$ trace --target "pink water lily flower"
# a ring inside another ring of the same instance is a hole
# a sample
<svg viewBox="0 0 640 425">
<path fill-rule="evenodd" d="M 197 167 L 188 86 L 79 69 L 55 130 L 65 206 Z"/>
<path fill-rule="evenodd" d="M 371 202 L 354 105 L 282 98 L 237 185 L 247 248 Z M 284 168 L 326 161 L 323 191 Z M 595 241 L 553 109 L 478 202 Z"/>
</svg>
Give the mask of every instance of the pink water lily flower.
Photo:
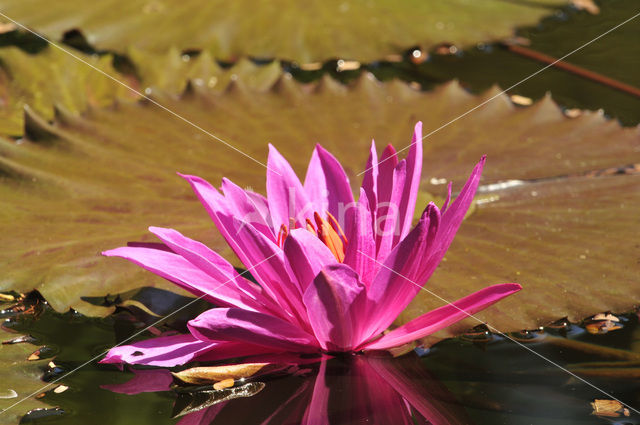
<svg viewBox="0 0 640 425">
<path fill-rule="evenodd" d="M 196 360 L 214 360 L 247 355 L 283 352 L 310 353 L 359 352 L 390 349 L 432 334 L 472 314 L 521 289 L 520 285 L 511 283 L 491 286 L 427 313 L 382 335 L 425 284 L 443 257 L 461 223 L 477 189 L 485 159 L 481 159 L 454 201 L 450 202 L 451 192 L 441 208 L 430 202 L 416 223 L 412 224 L 422 166 L 421 123 L 417 123 L 408 157 L 399 161 L 392 146 L 386 148 L 379 159 L 373 142 L 358 200 L 354 199 L 348 176 L 334 156 L 318 145 L 313 152 L 304 182 L 300 181 L 287 161 L 274 147 L 270 145 L 266 185 L 267 197 L 241 188 L 224 178 L 220 191 L 199 177 L 184 175 L 208 212 L 219 231 L 258 284 L 251 282 L 216 252 L 172 229 L 150 227 L 151 231 L 165 244 L 167 248 L 123 247 L 108 251 L 104 255 L 125 258 L 199 296 L 203 296 L 216 306 L 188 322 L 189 334 L 160 337 L 113 348 L 102 362 L 173 366 Z"/>
</svg>

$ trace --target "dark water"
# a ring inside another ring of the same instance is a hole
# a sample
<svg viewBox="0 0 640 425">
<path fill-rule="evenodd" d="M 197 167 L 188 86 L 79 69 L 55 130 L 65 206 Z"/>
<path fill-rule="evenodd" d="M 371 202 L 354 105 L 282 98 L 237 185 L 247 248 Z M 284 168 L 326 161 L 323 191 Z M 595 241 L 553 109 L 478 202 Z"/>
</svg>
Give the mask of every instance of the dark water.
<svg viewBox="0 0 640 425">
<path fill-rule="evenodd" d="M 428 60 L 420 64 L 414 64 L 409 58 L 413 48 L 407 52 L 403 61 L 398 63 L 383 61 L 363 66 L 381 80 L 396 78 L 418 83 L 425 89 L 431 89 L 436 85 L 456 78 L 472 92 L 479 93 L 497 84 L 503 89 L 509 88 L 547 65 L 518 55 L 495 43 L 480 43 L 475 47 L 444 55 L 431 51 Z M 609 0 L 597 2 L 601 10 L 597 16 L 568 7 L 545 19 L 536 27 L 520 29 L 517 35 L 530 42 L 528 48 L 557 58 L 562 57 L 640 12 L 640 3 L 636 0 Z M 603 109 L 605 114 L 618 120 L 625 125 L 630 126 L 640 124 L 640 98 L 556 68 L 549 68 L 507 92 L 521 95 L 538 100 L 548 92 L 562 107 L 595 110 Z M 640 16 L 568 57 L 565 61 L 636 87 L 640 87 Z M 361 71 L 336 72 L 336 62 L 326 63 L 321 71 L 305 72 L 294 67 L 290 70 L 299 79 L 310 81 L 327 72 L 344 81 L 355 78 Z"/>
<path fill-rule="evenodd" d="M 573 371 L 598 388 L 633 408 L 640 409 L 640 327 L 637 314 L 619 315 L 621 328 L 602 334 L 590 334 L 582 326 L 561 324 L 544 332 L 510 335 L 516 342 L 480 329 L 461 338 L 442 341 L 427 351 L 417 350 L 398 358 L 351 356 L 323 361 L 306 358 L 306 364 L 236 383 L 235 388 L 219 391 L 195 391 L 193 387 L 181 387 L 159 391 L 130 395 L 117 393 L 143 389 L 159 376 L 170 381 L 167 370 L 149 369 L 135 387 L 119 387 L 134 376 L 130 371 L 91 362 L 53 385 L 41 400 L 64 411 L 34 412 L 23 417 L 22 423 L 71 424 L 263 424 L 298 424 L 311 417 L 311 423 L 351 424 L 577 424 L 639 424 L 640 416 L 631 411 L 630 416 L 608 417 L 593 415 L 590 403 L 595 399 L 611 398 L 560 368 Z M 8 317 L 3 326 L 36 337 L 34 349 L 45 345 L 43 356 L 51 358 L 57 367 L 43 371 L 45 379 L 50 382 L 71 371 L 146 325 L 151 319 L 137 310 L 121 309 L 108 319 L 90 319 L 73 313 L 59 314 L 40 304 L 35 313 Z M 257 394 L 210 405 L 214 400 L 235 395 L 247 395 L 261 388 Z M 51 389 L 61 383 L 70 388 L 57 395 Z M 161 327 L 180 329 L 184 322 L 177 320 Z M 144 338 L 153 336 L 147 331 Z M 543 359 L 529 350 L 547 358 Z"/>
</svg>

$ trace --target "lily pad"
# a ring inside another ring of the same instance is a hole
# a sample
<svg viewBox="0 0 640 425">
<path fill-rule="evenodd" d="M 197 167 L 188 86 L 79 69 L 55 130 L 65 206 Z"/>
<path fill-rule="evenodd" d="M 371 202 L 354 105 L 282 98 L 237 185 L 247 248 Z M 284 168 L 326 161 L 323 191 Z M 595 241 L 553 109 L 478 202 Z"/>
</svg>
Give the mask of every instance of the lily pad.
<svg viewBox="0 0 640 425">
<path fill-rule="evenodd" d="M 140 98 L 139 93 L 150 94 L 158 90 L 168 93 L 179 94 L 189 87 L 194 90 L 204 89 L 219 92 L 225 91 L 229 85 L 239 78 L 250 88 L 261 90 L 271 87 L 281 74 L 281 63 L 276 61 L 263 65 L 258 65 L 245 58 L 224 69 L 206 52 L 196 56 L 183 55 L 175 48 L 161 55 L 130 49 L 128 53 L 136 75 L 121 73 L 114 68 L 112 55 L 88 55 L 75 50 L 70 50 L 77 58 L 51 46 L 34 55 L 14 47 L 0 48 L 0 134 L 12 136 L 22 136 L 24 128 L 24 108 L 26 104 L 46 120 L 53 120 L 54 106 L 75 113 L 111 105 L 117 100 L 134 100 Z M 99 73 L 103 72 L 127 85 L 130 89 Z"/>
<path fill-rule="evenodd" d="M 0 133 L 8 135 L 21 135 L 23 128 L 23 109 L 26 104 L 40 113 L 47 119 L 53 118 L 53 105 L 59 105 L 73 112 L 83 111 L 90 107 L 102 107 L 110 105 L 116 98 L 133 99 L 137 97 L 134 93 L 91 68 L 92 66 L 113 77 L 135 86 L 134 80 L 117 72 L 113 67 L 111 55 L 95 56 L 74 52 L 83 62 L 57 49 L 49 48 L 35 55 L 26 53 L 16 47 L 0 48 L 0 86 L 2 105 L 0 109 Z"/>
<path fill-rule="evenodd" d="M 42 374 L 42 367 L 47 364 L 47 360 L 27 361 L 28 356 L 38 348 L 30 343 L 4 344 L 0 345 L 0 373 L 2 380 L 0 388 L 0 423 L 17 423 L 19 419 L 24 413 L 33 409 L 51 407 L 30 396 L 33 392 L 37 391 L 46 385 L 40 378 Z M 5 342 L 16 338 L 20 335 L 0 329 L 0 341 Z M 26 397 L 28 397 L 25 401 L 20 401 Z M 16 402 L 21 402 L 14 406 Z"/>
<path fill-rule="evenodd" d="M 243 155 L 148 102 L 122 103 L 79 116 L 59 112 L 53 125 L 28 112 L 25 139 L 21 142 L 0 139 L 0 198 L 3 204 L 0 222 L 5 248 L 0 255 L 0 289 L 39 290 L 58 312 L 71 306 L 87 314 L 107 314 L 110 309 L 86 304 L 80 298 L 112 294 L 143 285 L 170 285 L 126 262 L 101 258 L 98 252 L 132 241 L 152 242 L 146 229 L 149 225 L 173 227 L 230 256 L 203 210 L 175 171 L 199 175 L 217 184 L 223 176 L 259 192 L 264 190 L 265 169 L 257 163 L 265 160 L 268 141 L 274 143 L 300 173 L 305 167 L 314 143 L 319 142 L 337 155 L 354 182 L 363 168 L 371 136 L 381 144 L 407 145 L 413 124 L 422 119 L 426 134 L 497 94 L 497 88 L 481 96 L 470 95 L 453 82 L 425 94 L 399 82 L 379 83 L 365 75 L 348 88 L 326 77 L 315 85 L 302 85 L 283 75 L 266 92 L 248 88 L 239 78 L 223 94 L 192 88 L 182 97 L 157 95 L 158 102 L 242 151 Z M 480 204 L 463 228 L 451 254 L 428 286 L 448 301 L 485 285 L 507 280 L 521 282 L 526 289 L 510 301 L 508 314 L 498 305 L 480 317 L 503 330 L 530 328 L 561 316 L 584 317 L 609 308 L 626 309 L 640 299 L 630 283 L 638 275 L 637 248 L 624 241 L 635 226 L 639 196 L 636 176 L 555 179 L 640 161 L 640 138 L 636 129 L 625 129 L 598 114 L 586 112 L 577 118 L 567 118 L 548 97 L 528 108 L 517 107 L 503 95 L 426 139 L 422 190 L 441 196 L 447 179 L 455 179 L 458 189 L 482 153 L 489 154 L 483 185 L 515 179 L 544 181 L 492 194 L 501 198 Z M 518 192 L 530 202 L 509 201 Z M 423 307 L 442 300 L 422 297 Z M 541 196 L 531 199 L 530 191 L 537 191 Z"/>
<path fill-rule="evenodd" d="M 276 8 L 272 4 L 245 0 L 232 2 L 220 0 L 211 1 L 185 0 L 178 3 L 161 0 L 109 0 L 90 5 L 80 0 L 61 0 L 54 3 L 37 0 L 8 0 L 3 3 L 3 14 L 55 40 L 60 40 L 68 30 L 77 29 L 83 32 L 88 42 L 100 50 L 104 49 L 123 53 L 130 46 L 158 53 L 175 46 L 180 50 L 208 50 L 215 58 L 230 59 L 248 55 L 292 60 L 304 63 L 335 58 L 344 58 L 371 61 L 416 45 L 429 47 L 444 41 L 464 45 L 511 36 L 516 26 L 531 25 L 561 6 L 568 4 L 568 0 L 532 0 L 520 2 L 489 0 L 478 2 L 459 0 L 425 2 L 416 0 L 399 4 L 390 0 L 364 3 L 336 0 L 304 4 L 294 1 L 280 2 Z"/>
</svg>

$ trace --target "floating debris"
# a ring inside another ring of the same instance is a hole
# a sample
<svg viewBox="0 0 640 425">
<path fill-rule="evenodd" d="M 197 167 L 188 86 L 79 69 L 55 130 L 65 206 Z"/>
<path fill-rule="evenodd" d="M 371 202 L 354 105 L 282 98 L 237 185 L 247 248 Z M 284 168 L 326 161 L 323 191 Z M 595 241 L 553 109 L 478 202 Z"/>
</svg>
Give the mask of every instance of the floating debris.
<svg viewBox="0 0 640 425">
<path fill-rule="evenodd" d="M 360 69 L 361 65 L 361 63 L 357 61 L 338 60 L 336 66 L 336 71 L 339 72 L 348 71 L 352 71 Z"/>
<path fill-rule="evenodd" d="M 600 416 L 615 417 L 619 417 L 623 415 L 627 417 L 630 416 L 629 409 L 616 400 L 597 399 L 590 403 L 593 409 L 592 414 Z"/>
<path fill-rule="evenodd" d="M 594 334 L 604 334 L 614 330 L 622 329 L 623 327 L 621 323 L 619 318 L 609 313 L 600 313 L 585 322 L 585 328 L 589 333 Z"/>
<path fill-rule="evenodd" d="M 521 106 L 529 106 L 533 104 L 533 99 L 523 96 L 515 94 L 514 95 L 510 95 L 510 100 L 515 104 Z"/>
</svg>

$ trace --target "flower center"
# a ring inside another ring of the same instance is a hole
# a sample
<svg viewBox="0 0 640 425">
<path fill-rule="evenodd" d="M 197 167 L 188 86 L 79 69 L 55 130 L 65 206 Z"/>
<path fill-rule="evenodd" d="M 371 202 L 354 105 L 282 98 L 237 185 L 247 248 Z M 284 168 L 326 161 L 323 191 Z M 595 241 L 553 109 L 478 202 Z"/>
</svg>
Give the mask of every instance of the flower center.
<svg viewBox="0 0 640 425">
<path fill-rule="evenodd" d="M 310 232 L 318 237 L 329 249 L 338 261 L 342 263 L 345 257 L 345 248 L 348 241 L 339 223 L 331 213 L 327 212 L 327 220 L 323 219 L 317 212 L 314 212 L 314 217 L 315 225 L 310 219 L 306 218 L 306 229 Z M 289 227 L 283 224 L 280 229 L 277 239 L 277 244 L 282 247 L 286 238 L 289 233 Z M 292 217 L 290 228 L 296 228 L 295 221 Z"/>
</svg>

